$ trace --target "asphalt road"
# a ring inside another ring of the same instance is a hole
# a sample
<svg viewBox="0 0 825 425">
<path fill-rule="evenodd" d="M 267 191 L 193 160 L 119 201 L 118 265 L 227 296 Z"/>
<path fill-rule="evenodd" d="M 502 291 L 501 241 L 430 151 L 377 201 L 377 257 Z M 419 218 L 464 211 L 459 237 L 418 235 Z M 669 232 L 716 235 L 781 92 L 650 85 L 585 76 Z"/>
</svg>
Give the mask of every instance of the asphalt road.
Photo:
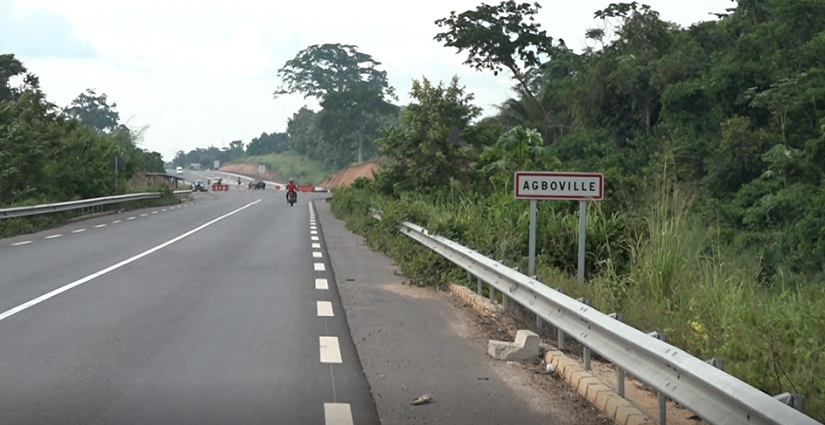
<svg viewBox="0 0 825 425">
<path fill-rule="evenodd" d="M 302 194 L 297 205 L 289 207 L 281 193 L 269 190 L 195 194 L 195 201 L 176 208 L 154 208 L 76 222 L 59 229 L 0 240 L 0 424 L 379 424 L 378 416 L 336 292 L 325 289 L 326 279 L 332 282 L 330 262 L 322 240 L 312 241 L 312 212 L 306 200 L 323 196 Z"/>
</svg>

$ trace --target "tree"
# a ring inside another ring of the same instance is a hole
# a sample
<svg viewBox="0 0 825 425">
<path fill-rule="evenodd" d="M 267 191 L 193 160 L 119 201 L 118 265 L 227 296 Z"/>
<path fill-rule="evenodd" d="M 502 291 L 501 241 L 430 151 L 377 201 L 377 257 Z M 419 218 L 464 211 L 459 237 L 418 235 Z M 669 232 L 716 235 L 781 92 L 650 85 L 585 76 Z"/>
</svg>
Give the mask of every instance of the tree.
<svg viewBox="0 0 825 425">
<path fill-rule="evenodd" d="M 97 95 L 94 89 L 88 89 L 72 101 L 71 105 L 64 110 L 67 115 L 93 128 L 99 132 L 110 132 L 116 129 L 120 118 L 118 113 L 115 109 L 117 105 L 116 103 L 109 105 L 106 94 Z"/>
<path fill-rule="evenodd" d="M 393 90 L 389 85 L 386 72 L 375 69 L 382 64 L 375 60 L 369 55 L 358 51 L 357 46 L 340 44 L 312 45 L 301 51 L 292 59 L 286 62 L 282 68 L 278 70 L 278 75 L 282 80 L 282 84 L 274 93 L 275 98 L 285 94 L 303 93 L 304 98 L 313 97 L 320 100 L 330 94 L 342 92 L 352 85 L 364 82 L 380 90 L 389 97 L 394 97 Z"/>
<path fill-rule="evenodd" d="M 393 127 L 383 132 L 382 136 L 376 143 L 382 152 L 389 160 L 389 165 L 376 175 L 376 180 L 379 185 L 392 192 L 408 189 L 429 192 L 448 186 L 452 179 L 460 178 L 469 166 L 469 159 L 459 142 L 467 136 L 471 121 L 481 113 L 480 108 L 472 105 L 473 95 L 467 93 L 458 83 L 458 78 L 454 77 L 449 86 L 431 84 L 425 77 L 422 82 L 414 81 L 411 92 L 412 102 L 401 116 L 402 126 Z"/>
<path fill-rule="evenodd" d="M 289 147 L 289 138 L 286 133 L 274 133 L 268 134 L 264 131 L 260 136 L 253 138 L 246 148 L 246 154 L 252 156 L 263 155 L 273 153 L 280 153 L 287 150 Z"/>
<path fill-rule="evenodd" d="M 382 116 L 398 112 L 396 107 L 384 99 L 382 90 L 368 83 L 358 83 L 347 87 L 344 91 L 330 93 L 321 101 L 322 110 L 319 115 L 319 127 L 324 133 L 326 140 L 331 141 L 338 135 L 355 132 L 357 136 L 357 158 L 359 164 L 363 162 L 364 156 L 364 143 L 365 133 L 369 124 L 374 122 Z"/>
<path fill-rule="evenodd" d="M 504 69 L 508 69 L 525 94 L 542 113 L 545 119 L 550 123 L 551 118 L 536 97 L 535 90 L 530 87 L 530 74 L 542 64 L 541 56 L 558 54 L 560 49 L 554 46 L 552 37 L 547 36 L 546 31 L 540 29 L 540 24 L 536 23 L 534 18 L 541 6 L 537 3 L 517 3 L 513 0 L 507 0 L 495 6 L 483 4 L 474 10 L 464 12 L 457 15 L 453 10 L 448 18 L 443 18 L 435 21 L 436 25 L 448 28 L 445 32 L 437 34 L 434 39 L 449 47 L 455 47 L 460 53 L 466 50 L 469 55 L 464 63 L 478 70 L 490 70 L 496 75 Z"/>
</svg>

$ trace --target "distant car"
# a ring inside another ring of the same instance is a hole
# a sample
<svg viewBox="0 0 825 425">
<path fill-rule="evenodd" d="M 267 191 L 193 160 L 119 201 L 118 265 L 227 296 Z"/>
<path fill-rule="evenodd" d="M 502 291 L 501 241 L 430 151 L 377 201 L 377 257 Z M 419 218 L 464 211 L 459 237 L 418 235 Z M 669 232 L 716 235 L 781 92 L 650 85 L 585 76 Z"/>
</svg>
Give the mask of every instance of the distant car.
<svg viewBox="0 0 825 425">
<path fill-rule="evenodd" d="M 179 166 L 179 167 L 176 168 L 176 172 L 178 175 L 182 175 L 183 173 L 183 168 Z"/>
<path fill-rule="evenodd" d="M 264 181 L 260 180 L 256 180 L 254 184 L 255 189 L 265 189 L 265 187 L 266 185 Z"/>
<path fill-rule="evenodd" d="M 208 190 L 206 186 L 202 180 L 197 180 L 193 182 L 192 189 L 194 191 L 205 192 L 209 191 Z"/>
</svg>

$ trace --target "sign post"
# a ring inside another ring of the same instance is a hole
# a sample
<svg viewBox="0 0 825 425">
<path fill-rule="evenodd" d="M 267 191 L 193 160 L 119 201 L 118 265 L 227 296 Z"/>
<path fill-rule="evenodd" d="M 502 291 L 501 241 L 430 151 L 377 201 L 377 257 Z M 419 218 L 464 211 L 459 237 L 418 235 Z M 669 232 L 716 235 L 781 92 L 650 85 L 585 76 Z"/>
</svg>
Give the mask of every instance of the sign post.
<svg viewBox="0 0 825 425">
<path fill-rule="evenodd" d="M 118 169 L 121 168 L 122 164 L 122 160 L 119 154 L 120 153 L 115 153 L 113 160 L 115 179 L 115 195 L 118 195 Z"/>
<path fill-rule="evenodd" d="M 530 199 L 529 247 L 528 274 L 535 275 L 536 200 L 576 200 L 580 201 L 579 216 L 578 263 L 578 280 L 583 281 L 585 273 L 585 245 L 587 200 L 603 200 L 604 188 L 604 176 L 599 173 L 543 172 L 520 171 L 515 173 L 515 199 Z"/>
</svg>

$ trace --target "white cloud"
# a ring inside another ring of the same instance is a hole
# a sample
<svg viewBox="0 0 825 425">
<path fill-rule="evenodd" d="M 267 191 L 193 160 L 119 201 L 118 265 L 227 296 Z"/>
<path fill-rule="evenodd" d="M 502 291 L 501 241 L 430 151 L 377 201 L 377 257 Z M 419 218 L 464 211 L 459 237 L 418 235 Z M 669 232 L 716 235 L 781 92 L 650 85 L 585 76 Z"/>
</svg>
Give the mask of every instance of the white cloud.
<svg viewBox="0 0 825 425">
<path fill-rule="evenodd" d="M 19 55 L 29 69 L 41 77 L 41 83 L 52 101 L 64 106 L 86 88 L 95 88 L 116 102 L 124 120 L 134 116 L 130 124 L 149 124 L 144 146 L 171 158 L 175 151 L 210 145 L 221 146 L 236 138 L 248 141 L 262 132 L 283 131 L 290 116 L 307 101 L 296 95 L 272 99 L 272 92 L 279 85 L 274 72 L 301 49 L 315 43 L 337 43 L 354 44 L 383 64 L 402 101 L 406 103 L 411 80 L 422 76 L 447 82 L 455 74 L 476 95 L 477 105 L 488 108 L 507 99 L 511 82 L 506 78 L 478 72 L 461 63 L 466 58 L 432 40 L 439 30 L 433 21 L 480 5 L 479 0 L 443 0 L 424 3 L 369 0 L 330 1 L 308 0 L 303 2 L 246 0 L 200 2 L 176 0 L 113 1 L 109 0 L 17 0 L 13 9 L 19 17 L 40 9 L 64 15 L 73 25 L 74 36 L 99 50 L 99 60 L 42 59 Z M 544 2 L 539 21 L 551 36 L 564 38 L 569 47 L 579 50 L 583 45 L 585 29 L 597 26 L 593 12 L 610 4 L 610 0 L 573 2 L 556 0 Z M 729 0 L 696 0 L 689 2 L 650 0 L 645 2 L 661 12 L 663 18 L 684 25 L 711 18 L 706 13 L 729 7 Z"/>
</svg>

